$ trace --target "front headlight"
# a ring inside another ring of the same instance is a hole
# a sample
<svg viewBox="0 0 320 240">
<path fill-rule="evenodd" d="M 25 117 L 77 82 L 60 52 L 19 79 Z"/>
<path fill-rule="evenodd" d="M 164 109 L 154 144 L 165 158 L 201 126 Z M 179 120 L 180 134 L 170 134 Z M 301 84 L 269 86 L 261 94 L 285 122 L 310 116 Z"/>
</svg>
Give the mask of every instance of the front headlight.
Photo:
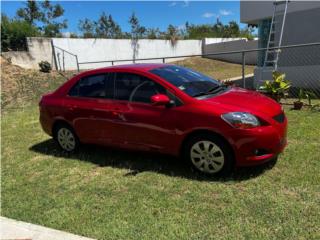
<svg viewBox="0 0 320 240">
<path fill-rule="evenodd" d="M 222 119 L 235 128 L 246 129 L 253 128 L 261 125 L 258 119 L 253 115 L 249 113 L 243 112 L 231 112 L 226 114 L 221 115 Z"/>
</svg>

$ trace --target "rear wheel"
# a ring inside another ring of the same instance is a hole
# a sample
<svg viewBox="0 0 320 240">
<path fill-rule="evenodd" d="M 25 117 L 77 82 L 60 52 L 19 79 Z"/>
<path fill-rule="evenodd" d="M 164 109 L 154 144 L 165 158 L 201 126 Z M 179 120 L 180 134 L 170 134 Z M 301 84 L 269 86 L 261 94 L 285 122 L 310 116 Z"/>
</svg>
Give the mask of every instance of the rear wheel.
<svg viewBox="0 0 320 240">
<path fill-rule="evenodd" d="M 79 146 L 79 141 L 75 133 L 71 127 L 66 124 L 61 124 L 57 126 L 54 131 L 54 137 L 58 144 L 64 151 L 71 152 L 78 150 Z"/>
<path fill-rule="evenodd" d="M 234 165 L 234 161 L 233 154 L 231 147 L 222 139 L 213 135 L 207 134 L 202 134 L 193 137 L 188 141 L 184 149 L 185 158 L 189 160 L 189 162 L 194 169 L 202 173 L 209 175 L 224 175 L 230 173 Z"/>
</svg>

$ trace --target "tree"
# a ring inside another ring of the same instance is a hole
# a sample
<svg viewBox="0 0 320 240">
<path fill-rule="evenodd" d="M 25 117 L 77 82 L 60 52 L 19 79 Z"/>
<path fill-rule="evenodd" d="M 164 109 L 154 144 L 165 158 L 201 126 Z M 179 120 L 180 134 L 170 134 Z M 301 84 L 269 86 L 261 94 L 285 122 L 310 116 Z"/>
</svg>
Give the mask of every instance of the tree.
<svg viewBox="0 0 320 240">
<path fill-rule="evenodd" d="M 132 14 L 129 19 L 129 22 L 131 26 L 131 43 L 133 50 L 133 60 L 135 60 L 138 53 L 139 46 L 138 42 L 141 37 L 142 39 L 143 34 L 146 32 L 146 28 L 142 26 L 140 26 L 139 21 L 134 12 Z"/>
<path fill-rule="evenodd" d="M 161 33 L 159 29 L 160 28 L 148 28 L 146 31 L 146 37 L 149 39 L 160 39 L 161 37 Z"/>
<path fill-rule="evenodd" d="M 58 22 L 56 19 L 60 18 L 64 14 L 64 10 L 60 4 L 58 4 L 52 5 L 49 0 L 46 0 L 41 3 L 42 9 L 42 21 L 45 25 L 43 28 L 44 34 L 45 36 L 50 37 L 61 36 L 61 34 L 60 30 L 63 29 L 67 28 L 67 20 L 63 20 L 62 22 Z"/>
<path fill-rule="evenodd" d="M 253 33 L 254 32 L 253 27 L 249 26 L 245 27 L 245 28 L 240 30 L 240 37 L 243 37 L 248 39 L 249 40 L 253 40 L 255 36 Z"/>
<path fill-rule="evenodd" d="M 17 14 L 18 17 L 21 18 L 28 23 L 33 26 L 35 26 L 35 21 L 43 22 L 43 26 L 41 28 L 45 36 L 50 37 L 60 36 L 61 34 L 60 30 L 66 28 L 67 28 L 67 20 L 60 21 L 56 21 L 64 14 L 64 10 L 60 4 L 56 4 L 52 5 L 49 0 L 45 0 L 41 2 L 39 2 L 32 0 L 28 0 L 26 3 L 26 7 L 18 9 Z"/>
<path fill-rule="evenodd" d="M 179 35 L 179 31 L 178 28 L 170 24 L 167 29 L 166 38 L 166 39 L 170 40 L 172 47 L 175 47 L 180 37 Z"/>
<path fill-rule="evenodd" d="M 108 16 L 105 12 L 103 12 L 98 20 L 95 24 L 96 30 L 96 35 L 97 37 L 108 38 L 121 38 L 121 34 L 122 35 L 120 26 L 114 21 L 111 15 Z"/>
<path fill-rule="evenodd" d="M 30 23 L 24 20 L 10 19 L 5 15 L 1 14 L 1 47 L 2 51 L 7 51 L 12 50 L 16 51 L 23 50 L 27 50 L 27 48 L 26 37 L 30 37 L 39 36 L 40 34 L 39 30 L 34 26 L 30 25 Z"/>
<path fill-rule="evenodd" d="M 78 35 L 75 33 L 71 32 L 69 36 L 69 38 L 78 38 Z"/>
<path fill-rule="evenodd" d="M 230 21 L 229 24 L 224 26 L 222 34 L 222 37 L 226 37 L 228 38 L 235 37 L 239 37 L 240 35 L 240 29 L 238 24 L 234 21 Z"/>
<path fill-rule="evenodd" d="M 25 7 L 23 8 L 18 9 L 16 13 L 18 17 L 22 19 L 31 25 L 34 25 L 34 23 L 36 20 L 40 20 L 43 18 L 43 14 L 40 9 L 38 3 L 34 0 L 29 0 L 25 3 Z"/>
<path fill-rule="evenodd" d="M 219 37 L 219 33 L 220 31 L 216 25 L 204 24 L 198 25 L 190 24 L 186 29 L 186 37 L 189 39 L 199 39 L 211 37 Z"/>
<path fill-rule="evenodd" d="M 121 38 L 122 34 L 121 28 L 120 27 L 113 19 L 111 15 L 109 15 L 108 19 L 110 26 L 110 34 L 111 38 Z"/>
<path fill-rule="evenodd" d="M 91 19 L 85 18 L 84 20 L 80 20 L 79 25 L 79 30 L 83 33 L 83 37 L 86 38 L 91 38 L 95 37 L 95 32 L 94 34 L 95 27 L 95 23 L 90 20 Z"/>
</svg>

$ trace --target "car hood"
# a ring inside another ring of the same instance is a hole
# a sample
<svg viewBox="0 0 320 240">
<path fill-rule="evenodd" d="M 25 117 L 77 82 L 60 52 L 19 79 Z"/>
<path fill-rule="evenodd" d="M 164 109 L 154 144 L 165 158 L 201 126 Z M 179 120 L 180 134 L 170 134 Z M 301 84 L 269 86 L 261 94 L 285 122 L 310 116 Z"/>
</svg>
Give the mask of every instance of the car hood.
<svg viewBox="0 0 320 240">
<path fill-rule="evenodd" d="M 261 94 L 257 92 L 240 88 L 231 88 L 231 89 L 219 95 L 203 100 L 209 103 L 213 103 L 218 104 L 224 108 L 228 111 L 242 111 L 254 113 L 260 113 L 265 114 L 272 117 L 280 113 L 281 111 L 281 105 L 272 99 Z"/>
</svg>

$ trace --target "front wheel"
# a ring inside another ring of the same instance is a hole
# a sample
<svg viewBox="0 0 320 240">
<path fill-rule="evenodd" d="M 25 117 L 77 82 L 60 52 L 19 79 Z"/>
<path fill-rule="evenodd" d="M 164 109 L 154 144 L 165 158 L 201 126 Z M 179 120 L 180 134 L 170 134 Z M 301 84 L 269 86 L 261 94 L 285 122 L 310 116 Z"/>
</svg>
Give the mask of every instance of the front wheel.
<svg viewBox="0 0 320 240">
<path fill-rule="evenodd" d="M 213 135 L 207 134 L 202 134 L 191 138 L 187 143 L 184 152 L 185 158 L 189 160 L 189 162 L 194 169 L 202 173 L 209 175 L 225 175 L 231 172 L 234 162 L 233 153 L 231 147 L 222 139 Z"/>
</svg>

